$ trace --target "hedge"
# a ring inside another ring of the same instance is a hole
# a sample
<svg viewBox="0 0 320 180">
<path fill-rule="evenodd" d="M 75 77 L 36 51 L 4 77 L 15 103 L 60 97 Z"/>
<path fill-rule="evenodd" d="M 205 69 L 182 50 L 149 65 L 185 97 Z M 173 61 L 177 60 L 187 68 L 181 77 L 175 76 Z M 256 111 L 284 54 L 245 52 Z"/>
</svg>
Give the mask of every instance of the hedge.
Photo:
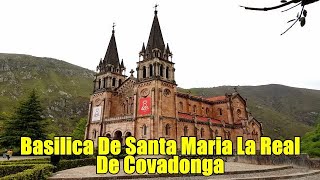
<svg viewBox="0 0 320 180">
<path fill-rule="evenodd" d="M 56 171 L 59 171 L 72 168 L 91 165 L 96 165 L 96 158 L 85 158 L 87 159 L 83 159 L 67 160 L 61 160 L 57 166 Z"/>
<path fill-rule="evenodd" d="M 48 158 L 37 158 L 35 159 L 28 159 L 14 160 L 10 160 L 0 161 L 0 165 L 15 164 L 39 164 L 37 163 L 43 162 L 50 163 L 50 159 Z M 44 163 L 40 163 L 42 164 Z"/>
<path fill-rule="evenodd" d="M 53 172 L 78 167 L 90 165 L 95 165 L 96 163 L 96 158 L 88 158 L 84 159 L 66 160 L 61 160 L 56 167 L 50 164 L 50 161 L 47 159 L 30 159 L 26 160 L 8 161 L 4 161 L 2 162 L 6 165 L 0 165 L 0 180 L 23 179 L 29 180 L 38 179 L 45 179 Z"/>
<path fill-rule="evenodd" d="M 35 166 L 33 165 L 0 165 L 0 177 L 3 177 L 11 174 L 15 174 L 19 172 L 21 172 L 27 169 L 33 168 Z"/>
<path fill-rule="evenodd" d="M 38 165 L 34 165 L 33 168 L 25 170 L 21 172 L 14 174 L 10 175 L 0 178 L 0 180 L 38 180 L 47 179 L 47 177 L 49 177 L 53 170 L 54 166 L 50 164 L 42 164 Z"/>
</svg>

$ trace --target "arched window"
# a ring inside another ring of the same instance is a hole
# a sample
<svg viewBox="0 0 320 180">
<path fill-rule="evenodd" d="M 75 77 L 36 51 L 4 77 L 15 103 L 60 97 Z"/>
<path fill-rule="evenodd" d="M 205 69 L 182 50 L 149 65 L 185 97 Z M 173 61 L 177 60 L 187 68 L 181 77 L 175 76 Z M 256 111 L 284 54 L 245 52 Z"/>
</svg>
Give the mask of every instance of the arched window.
<svg viewBox="0 0 320 180">
<path fill-rule="evenodd" d="M 200 133 L 200 138 L 203 138 L 204 136 L 204 129 L 202 127 Z"/>
<path fill-rule="evenodd" d="M 183 112 L 183 103 L 181 102 L 179 102 L 179 108 L 180 112 Z"/>
<path fill-rule="evenodd" d="M 186 125 L 184 128 L 184 136 L 188 136 L 188 127 Z"/>
<path fill-rule="evenodd" d="M 111 134 L 109 133 L 108 132 L 105 136 L 110 139 L 111 138 Z"/>
<path fill-rule="evenodd" d="M 160 70 L 160 76 L 163 77 L 163 65 L 161 63 L 160 67 L 159 72 Z"/>
<path fill-rule="evenodd" d="M 112 86 L 114 87 L 116 83 L 116 78 L 113 78 L 112 81 Z"/>
<path fill-rule="evenodd" d="M 206 108 L 206 116 L 209 116 L 209 108 Z"/>
<path fill-rule="evenodd" d="M 105 88 L 106 84 L 106 78 L 104 76 L 103 81 L 103 88 Z"/>
<path fill-rule="evenodd" d="M 146 78 L 146 67 L 144 65 L 143 70 L 143 78 Z"/>
<path fill-rule="evenodd" d="M 193 112 L 196 113 L 196 105 L 194 105 L 193 108 Z"/>
<path fill-rule="evenodd" d="M 127 99 L 126 102 L 127 109 L 126 110 L 126 114 L 129 114 L 129 104 Z"/>
<path fill-rule="evenodd" d="M 166 67 L 166 78 L 169 79 L 169 67 Z"/>
<path fill-rule="evenodd" d="M 130 113 L 133 113 L 133 102 L 130 107 Z"/>
<path fill-rule="evenodd" d="M 165 135 L 168 136 L 170 135 L 170 125 L 168 124 L 166 124 L 165 129 Z"/>
<path fill-rule="evenodd" d="M 126 106 L 124 102 L 123 105 L 123 114 L 126 114 Z"/>
<path fill-rule="evenodd" d="M 219 115 L 222 115 L 223 113 L 221 108 L 218 108 L 218 111 Z"/>
<path fill-rule="evenodd" d="M 118 86 L 120 86 L 122 84 L 122 80 L 120 79 L 119 78 L 119 82 Z"/>
<path fill-rule="evenodd" d="M 241 115 L 241 110 L 239 109 L 237 109 L 237 114 L 239 118 Z"/>
<path fill-rule="evenodd" d="M 147 134 L 147 126 L 144 124 L 142 128 L 142 133 L 145 137 Z"/>
<path fill-rule="evenodd" d="M 151 78 L 153 75 L 153 65 L 151 63 L 149 66 L 149 72 Z"/>
<path fill-rule="evenodd" d="M 99 79 L 99 83 L 98 86 L 99 88 L 98 89 L 102 88 L 101 87 L 101 79 Z"/>
</svg>

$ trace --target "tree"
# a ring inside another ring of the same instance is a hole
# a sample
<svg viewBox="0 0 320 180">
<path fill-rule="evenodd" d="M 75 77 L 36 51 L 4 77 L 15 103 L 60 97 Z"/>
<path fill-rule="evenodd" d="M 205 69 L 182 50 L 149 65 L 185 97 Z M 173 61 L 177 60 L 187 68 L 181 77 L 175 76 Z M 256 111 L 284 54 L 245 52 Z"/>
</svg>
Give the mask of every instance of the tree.
<svg viewBox="0 0 320 180">
<path fill-rule="evenodd" d="M 74 129 L 72 133 L 72 137 L 75 139 L 83 140 L 84 138 L 86 126 L 87 120 L 86 118 L 81 118 L 78 122 L 75 129 Z"/>
<path fill-rule="evenodd" d="M 301 12 L 299 13 L 298 14 L 296 18 L 288 21 L 288 23 L 289 23 L 293 22 L 289 28 L 280 35 L 282 35 L 286 33 L 289 30 L 299 21 L 302 28 L 305 25 L 306 21 L 307 11 L 304 9 L 306 5 L 308 5 L 316 2 L 320 0 L 293 0 L 289 1 L 285 0 L 281 0 L 281 2 L 282 4 L 276 6 L 270 7 L 259 8 L 242 6 L 239 7 L 243 7 L 248 10 L 264 11 L 268 11 L 277 9 L 288 6 L 288 5 L 295 4 L 295 5 L 287 9 L 282 11 L 283 12 L 287 11 L 301 5 Z"/>
<path fill-rule="evenodd" d="M 318 124 L 314 130 L 305 134 L 303 137 L 301 142 L 301 146 L 302 152 L 304 152 L 311 156 L 312 157 L 320 157 L 320 124 Z"/>
<path fill-rule="evenodd" d="M 43 116 L 42 112 L 43 110 L 40 104 L 40 101 L 34 89 L 25 101 L 21 101 L 15 112 L 9 119 L 5 121 L 3 129 L 3 133 L 1 135 L 0 143 L 3 147 L 12 148 L 16 148 L 20 149 L 20 137 L 29 137 L 34 140 L 38 139 L 41 140 L 45 140 L 46 136 L 44 132 L 44 129 L 46 125 L 46 122 Z"/>
</svg>

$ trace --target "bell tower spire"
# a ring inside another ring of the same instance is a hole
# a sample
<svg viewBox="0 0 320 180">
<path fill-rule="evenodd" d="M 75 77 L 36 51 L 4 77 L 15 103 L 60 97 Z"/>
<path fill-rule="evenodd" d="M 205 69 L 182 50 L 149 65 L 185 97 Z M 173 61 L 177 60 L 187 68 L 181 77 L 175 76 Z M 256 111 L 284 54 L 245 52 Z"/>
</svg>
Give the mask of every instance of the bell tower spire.
<svg viewBox="0 0 320 180">
<path fill-rule="evenodd" d="M 170 50 L 168 44 L 166 45 L 164 41 L 159 21 L 158 16 L 158 9 L 157 11 L 158 3 L 153 7 L 155 8 L 153 21 L 152 24 L 148 40 L 147 45 L 143 43 L 141 51 L 139 53 L 139 60 L 142 56 L 142 60 L 138 62 L 137 72 L 138 74 L 138 81 L 143 81 L 155 79 L 160 79 L 175 84 L 174 73 L 174 63 L 168 60 L 173 56 Z"/>
<path fill-rule="evenodd" d="M 123 83 L 125 78 L 124 72 L 126 68 L 125 68 L 123 61 L 123 59 L 120 64 L 120 62 L 117 47 L 115 36 L 115 23 L 113 23 L 112 28 L 112 34 L 105 54 L 104 58 L 100 60 L 99 64 L 97 67 L 97 72 L 96 77 L 94 81 L 95 82 L 94 91 L 109 90 L 113 90 L 121 85 L 122 81 Z"/>
</svg>

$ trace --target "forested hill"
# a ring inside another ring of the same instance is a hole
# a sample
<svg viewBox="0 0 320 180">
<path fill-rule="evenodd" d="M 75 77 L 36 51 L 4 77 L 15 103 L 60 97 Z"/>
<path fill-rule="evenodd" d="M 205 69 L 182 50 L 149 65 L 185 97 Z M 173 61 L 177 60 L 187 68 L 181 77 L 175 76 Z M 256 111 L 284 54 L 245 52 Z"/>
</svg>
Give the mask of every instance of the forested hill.
<svg viewBox="0 0 320 180">
<path fill-rule="evenodd" d="M 71 132 L 80 117 L 86 117 L 90 93 L 92 93 L 94 72 L 89 70 L 63 61 L 50 58 L 43 58 L 26 55 L 10 54 L 0 54 L 0 126 L 2 117 L 11 114 L 19 101 L 24 99 L 32 89 L 36 89 L 40 97 L 43 106 L 45 110 L 45 117 L 52 119 L 53 123 L 50 128 L 58 135 L 64 135 Z M 254 86 L 241 86 L 237 88 L 239 92 L 243 97 L 248 99 L 249 108 L 252 113 L 258 120 L 262 122 L 265 134 L 274 137 L 289 137 L 301 135 L 310 130 L 320 119 L 320 91 L 297 88 L 272 84 L 274 85 Z M 182 91 L 191 91 L 192 94 L 207 97 L 218 95 L 223 95 L 227 92 L 232 92 L 235 90 L 230 86 L 220 86 L 222 87 L 204 88 L 180 89 Z"/>
</svg>

